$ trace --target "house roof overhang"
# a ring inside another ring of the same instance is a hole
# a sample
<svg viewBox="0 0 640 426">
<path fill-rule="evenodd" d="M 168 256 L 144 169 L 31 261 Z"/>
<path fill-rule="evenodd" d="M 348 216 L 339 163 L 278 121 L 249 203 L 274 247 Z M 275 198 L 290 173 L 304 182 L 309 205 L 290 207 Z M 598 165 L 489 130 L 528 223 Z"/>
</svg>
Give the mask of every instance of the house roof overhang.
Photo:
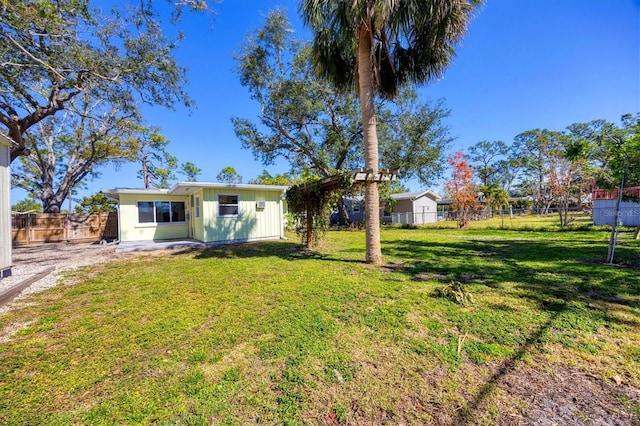
<svg viewBox="0 0 640 426">
<path fill-rule="evenodd" d="M 12 139 L 8 136 L 1 132 L 0 133 L 0 145 L 3 145 L 10 148 L 17 145 L 17 143 Z"/>
<path fill-rule="evenodd" d="M 407 192 L 403 193 L 391 194 L 391 197 L 397 200 L 415 200 L 424 196 L 430 198 L 435 201 L 436 201 L 442 198 L 432 191 L 428 191 Z"/>
<path fill-rule="evenodd" d="M 189 195 L 199 189 L 212 189 L 235 190 L 255 190 L 277 192 L 283 192 L 287 190 L 289 186 L 254 184 L 238 184 L 218 183 L 196 182 L 181 182 L 173 186 L 169 191 L 169 195 Z"/>
<path fill-rule="evenodd" d="M 112 199 L 119 200 L 120 195 L 125 195 L 129 194 L 134 195 L 138 194 L 151 195 L 168 195 L 168 189 L 151 189 L 129 188 L 115 188 L 113 189 L 102 189 L 101 192 L 107 197 Z"/>
<path fill-rule="evenodd" d="M 108 197 L 119 201 L 120 195 L 166 195 L 187 196 L 200 189 L 204 189 L 208 188 L 212 189 L 231 190 L 257 190 L 283 193 L 288 188 L 287 186 L 254 184 L 238 184 L 218 183 L 196 182 L 183 182 L 175 184 L 171 189 L 155 189 L 133 188 L 125 188 L 103 189 L 102 192 Z"/>
</svg>

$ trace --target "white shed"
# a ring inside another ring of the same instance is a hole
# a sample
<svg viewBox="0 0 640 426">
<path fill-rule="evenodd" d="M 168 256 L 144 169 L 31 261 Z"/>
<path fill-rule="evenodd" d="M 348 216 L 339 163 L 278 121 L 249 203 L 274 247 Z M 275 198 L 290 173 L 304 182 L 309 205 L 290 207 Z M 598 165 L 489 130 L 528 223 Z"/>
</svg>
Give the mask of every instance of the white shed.
<svg viewBox="0 0 640 426">
<path fill-rule="evenodd" d="M 0 279 L 11 275 L 12 257 L 12 240 L 10 192 L 10 173 L 9 169 L 10 159 L 10 150 L 14 143 L 8 136 L 0 133 Z"/>
<path fill-rule="evenodd" d="M 437 201 L 440 197 L 436 194 L 430 191 L 420 191 L 416 192 L 409 192 L 394 194 L 390 196 L 397 201 L 391 214 L 392 223 L 411 224 L 424 224 L 437 222 Z"/>
</svg>

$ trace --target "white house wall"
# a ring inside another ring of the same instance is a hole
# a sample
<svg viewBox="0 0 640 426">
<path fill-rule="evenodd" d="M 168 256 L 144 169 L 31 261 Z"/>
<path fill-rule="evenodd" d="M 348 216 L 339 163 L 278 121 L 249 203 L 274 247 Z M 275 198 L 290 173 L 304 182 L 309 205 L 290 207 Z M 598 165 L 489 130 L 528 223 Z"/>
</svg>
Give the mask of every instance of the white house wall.
<svg viewBox="0 0 640 426">
<path fill-rule="evenodd" d="M 9 169 L 10 157 L 10 148 L 0 139 L 0 278 L 10 274 L 10 269 L 12 265 L 11 213 L 10 194 L 10 173 Z"/>
<path fill-rule="evenodd" d="M 434 223 L 437 222 L 437 202 L 426 196 L 414 200 L 413 206 L 413 211 L 415 219 L 415 223 L 418 224 Z"/>
</svg>

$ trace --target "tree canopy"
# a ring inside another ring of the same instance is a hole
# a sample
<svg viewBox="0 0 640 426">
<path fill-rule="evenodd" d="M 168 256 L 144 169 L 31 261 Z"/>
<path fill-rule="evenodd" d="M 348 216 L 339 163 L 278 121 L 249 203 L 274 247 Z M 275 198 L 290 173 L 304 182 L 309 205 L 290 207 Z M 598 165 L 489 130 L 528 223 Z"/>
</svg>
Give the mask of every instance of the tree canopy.
<svg viewBox="0 0 640 426">
<path fill-rule="evenodd" d="M 242 183 L 242 176 L 238 174 L 234 167 L 229 166 L 225 166 L 221 171 L 216 177 L 217 181 L 220 182 L 232 184 L 237 184 Z"/>
<path fill-rule="evenodd" d="M 63 202 L 85 178 L 99 176 L 99 167 L 109 164 L 117 165 L 128 158 L 130 150 L 129 144 L 131 136 L 135 131 L 131 118 L 112 105 L 94 98 L 87 92 L 83 92 L 68 101 L 65 111 L 41 120 L 22 136 L 28 155 L 19 156 L 19 161 L 12 166 L 12 181 L 14 185 L 23 189 L 33 196 L 40 199 L 45 213 L 59 213 Z"/>
<path fill-rule="evenodd" d="M 474 170 L 469 165 L 468 160 L 464 157 L 463 152 L 459 151 L 448 158 L 448 163 L 451 168 L 451 177 L 445 184 L 446 190 L 452 201 L 451 207 L 456 211 L 457 216 L 458 228 L 462 229 L 466 228 L 471 216 L 477 205 L 477 201 L 478 189 L 474 181 Z"/>
<path fill-rule="evenodd" d="M 42 213 L 42 204 L 34 199 L 29 197 L 24 199 L 17 202 L 11 207 L 12 211 L 26 213 L 28 212 L 33 213 Z"/>
<path fill-rule="evenodd" d="M 115 106 L 124 114 L 138 114 L 137 107 L 140 102 L 171 107 L 179 103 L 189 106 L 194 104 L 184 91 L 185 71 L 172 57 L 182 35 L 170 40 L 160 26 L 161 17 L 150 0 L 117 3 L 109 10 L 100 9 L 88 0 L 26 1 L 0 1 L 0 122 L 17 145 L 11 152 L 11 160 L 30 153 L 25 132 L 44 119 L 69 108 L 72 100 L 80 94 L 85 94 Z M 204 10 L 208 8 L 207 2 L 200 0 L 175 1 L 174 18 L 178 18 L 185 8 L 192 10 Z"/>
<path fill-rule="evenodd" d="M 247 37 L 236 57 L 240 81 L 250 92 L 252 98 L 261 104 L 259 124 L 245 118 L 233 117 L 232 121 L 236 133 L 244 146 L 266 165 L 272 165 L 278 157 L 286 158 L 294 172 L 309 167 L 321 177 L 326 178 L 340 171 L 363 167 L 363 133 L 357 100 L 352 93 L 336 91 L 330 83 L 317 77 L 314 72 L 309 43 L 296 39 L 284 12 L 277 10 L 268 15 L 264 26 Z M 407 88 L 393 102 L 377 99 L 380 122 L 380 153 L 382 168 L 400 169 L 400 177 L 406 179 L 417 177 L 425 184 L 433 183 L 443 172 L 444 153 L 453 139 L 444 121 L 450 112 L 442 101 L 426 102 L 420 100 L 414 90 Z"/>
<path fill-rule="evenodd" d="M 292 175 L 288 173 L 271 175 L 265 168 L 262 173 L 254 179 L 253 179 L 248 182 L 253 184 L 274 185 L 280 185 L 285 186 L 292 185 L 296 179 Z"/>
<path fill-rule="evenodd" d="M 101 191 L 92 195 L 83 197 L 80 201 L 75 207 L 75 213 L 93 213 L 108 212 L 115 211 L 117 207 L 118 202 L 105 196 Z"/>
</svg>

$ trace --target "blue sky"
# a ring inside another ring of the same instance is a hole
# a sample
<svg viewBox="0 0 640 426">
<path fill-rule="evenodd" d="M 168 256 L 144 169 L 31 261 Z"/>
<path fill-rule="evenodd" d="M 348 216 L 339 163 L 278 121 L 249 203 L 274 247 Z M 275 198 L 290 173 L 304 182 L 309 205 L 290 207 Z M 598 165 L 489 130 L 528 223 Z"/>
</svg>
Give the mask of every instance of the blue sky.
<svg viewBox="0 0 640 426">
<path fill-rule="evenodd" d="M 448 121 L 455 140 L 453 150 L 464 149 L 482 140 L 503 140 L 509 144 L 518 133 L 535 128 L 561 130 L 573 123 L 602 118 L 617 123 L 622 114 L 640 112 L 640 0 L 488 0 L 475 16 L 451 66 L 441 80 L 418 89 L 424 99 L 445 99 L 447 107 L 453 111 Z M 182 43 L 177 55 L 178 61 L 188 69 L 189 86 L 187 90 L 199 107 L 194 111 L 145 108 L 146 120 L 151 124 L 159 126 L 170 141 L 169 149 L 181 162 L 190 161 L 202 169 L 199 181 L 212 181 L 224 166 L 233 166 L 246 181 L 259 175 L 264 168 L 240 143 L 233 132 L 230 117 L 237 116 L 257 120 L 259 109 L 236 77 L 232 53 L 237 50 L 248 33 L 260 27 L 268 11 L 278 6 L 286 9 L 299 36 L 307 35 L 297 14 L 298 0 L 225 0 L 216 6 L 217 14 L 212 20 L 204 16 L 191 16 L 184 22 L 186 39 Z M 105 188 L 141 186 L 141 181 L 136 177 L 137 165 L 126 165 L 117 170 L 104 169 L 101 177 L 87 182 L 87 188 L 80 195 L 87 195 Z M 272 174 L 289 170 L 286 163 L 267 168 Z M 12 204 L 26 196 L 22 190 L 12 190 Z M 411 190 L 420 189 L 419 182 L 405 182 Z"/>
</svg>

